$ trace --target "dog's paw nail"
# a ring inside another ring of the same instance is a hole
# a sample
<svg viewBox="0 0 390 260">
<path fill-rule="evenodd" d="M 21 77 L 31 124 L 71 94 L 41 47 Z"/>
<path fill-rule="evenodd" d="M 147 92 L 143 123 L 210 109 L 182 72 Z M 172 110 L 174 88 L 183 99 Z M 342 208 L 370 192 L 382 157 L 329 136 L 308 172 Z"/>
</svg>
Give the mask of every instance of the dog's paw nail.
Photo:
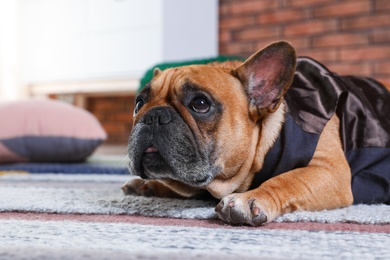
<svg viewBox="0 0 390 260">
<path fill-rule="evenodd" d="M 148 189 L 148 187 L 147 183 L 145 183 L 139 187 L 140 192 L 141 191 L 145 191 L 144 190 Z"/>
<path fill-rule="evenodd" d="M 121 189 L 125 195 L 131 195 L 136 194 L 136 189 L 135 191 L 134 187 L 127 185 L 123 185 L 121 188 Z"/>
<path fill-rule="evenodd" d="M 229 198 L 224 198 L 219 202 L 215 208 L 215 212 L 221 212 L 219 213 L 226 212 L 228 210 L 229 210 L 235 206 L 234 196 Z"/>
<path fill-rule="evenodd" d="M 257 216 L 256 214 L 252 219 L 253 224 L 257 226 L 260 225 L 261 225 L 267 222 L 267 217 L 264 213 L 260 212 Z M 260 211 L 260 209 L 258 210 Z"/>
<path fill-rule="evenodd" d="M 267 222 L 267 217 L 259 207 L 255 205 L 255 200 L 253 199 L 249 201 L 250 206 L 250 210 L 252 214 L 252 223 L 257 226 L 262 224 L 266 222 Z"/>
<path fill-rule="evenodd" d="M 256 207 L 253 207 L 251 211 L 252 211 L 252 214 L 256 216 L 260 214 L 261 212 L 261 211 L 258 207 L 254 206 Z"/>
<path fill-rule="evenodd" d="M 140 178 L 137 178 L 133 179 L 124 184 L 121 188 L 124 194 L 127 195 L 135 195 L 139 196 L 140 195 L 144 195 L 145 192 L 149 192 L 150 189 L 147 182 L 144 180 Z"/>
<path fill-rule="evenodd" d="M 260 214 L 261 211 L 260 208 L 255 205 L 255 199 L 252 199 L 248 201 L 249 203 L 250 210 L 252 214 L 256 216 Z"/>
<path fill-rule="evenodd" d="M 224 205 L 224 201 L 222 199 L 217 205 L 215 208 L 215 212 L 219 212 L 223 209 Z"/>
<path fill-rule="evenodd" d="M 155 193 L 152 187 L 150 187 L 146 181 L 145 184 L 142 185 L 139 189 L 140 194 L 146 197 L 151 197 L 155 196 Z"/>
</svg>

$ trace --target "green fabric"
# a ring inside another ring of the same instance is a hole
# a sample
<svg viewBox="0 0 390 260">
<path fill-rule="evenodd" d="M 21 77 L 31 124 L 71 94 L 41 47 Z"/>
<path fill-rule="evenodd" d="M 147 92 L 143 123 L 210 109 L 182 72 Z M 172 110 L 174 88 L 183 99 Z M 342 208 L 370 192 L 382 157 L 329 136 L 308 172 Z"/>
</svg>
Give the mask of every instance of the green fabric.
<svg viewBox="0 0 390 260">
<path fill-rule="evenodd" d="M 144 88 L 146 84 L 150 82 L 153 77 L 153 72 L 155 68 L 160 68 L 158 69 L 164 70 L 170 68 L 183 66 L 199 64 L 207 64 L 213 62 L 222 62 L 226 61 L 235 60 L 243 61 L 245 60 L 241 57 L 233 56 L 217 56 L 219 57 L 204 59 L 194 60 L 179 62 L 164 63 L 158 64 L 154 66 L 148 70 L 146 72 L 140 81 L 140 85 L 138 89 L 138 92 L 142 90 L 142 88 Z"/>
</svg>

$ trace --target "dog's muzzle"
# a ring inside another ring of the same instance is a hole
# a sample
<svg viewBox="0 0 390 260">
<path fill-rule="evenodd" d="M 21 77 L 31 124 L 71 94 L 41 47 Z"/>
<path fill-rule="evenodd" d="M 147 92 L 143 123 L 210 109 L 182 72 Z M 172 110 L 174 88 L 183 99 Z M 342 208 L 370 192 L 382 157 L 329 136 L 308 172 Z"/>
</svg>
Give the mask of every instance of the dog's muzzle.
<svg viewBox="0 0 390 260">
<path fill-rule="evenodd" d="M 156 126 L 161 125 L 165 125 L 171 122 L 172 118 L 168 107 L 158 107 L 151 109 L 147 114 L 146 113 L 142 119 L 142 122 L 147 125 L 152 125 Z"/>
</svg>

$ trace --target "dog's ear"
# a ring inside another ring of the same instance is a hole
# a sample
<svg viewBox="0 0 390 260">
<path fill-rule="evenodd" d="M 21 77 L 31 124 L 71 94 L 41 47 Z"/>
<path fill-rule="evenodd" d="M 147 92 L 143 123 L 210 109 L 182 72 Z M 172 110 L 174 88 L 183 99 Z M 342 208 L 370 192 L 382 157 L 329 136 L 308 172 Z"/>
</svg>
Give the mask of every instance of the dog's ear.
<svg viewBox="0 0 390 260">
<path fill-rule="evenodd" d="M 155 77 L 163 71 L 159 68 L 157 66 L 155 69 L 154 67 L 153 73 L 153 77 Z"/>
<path fill-rule="evenodd" d="M 291 84 L 293 79 L 296 65 L 296 58 L 295 49 L 288 42 L 280 41 L 271 44 L 254 54 L 241 65 L 231 72 L 242 82 L 245 87 L 250 100 L 251 110 L 253 109 L 257 111 L 259 117 L 261 117 L 268 113 L 276 111 L 280 104 L 285 93 Z"/>
</svg>

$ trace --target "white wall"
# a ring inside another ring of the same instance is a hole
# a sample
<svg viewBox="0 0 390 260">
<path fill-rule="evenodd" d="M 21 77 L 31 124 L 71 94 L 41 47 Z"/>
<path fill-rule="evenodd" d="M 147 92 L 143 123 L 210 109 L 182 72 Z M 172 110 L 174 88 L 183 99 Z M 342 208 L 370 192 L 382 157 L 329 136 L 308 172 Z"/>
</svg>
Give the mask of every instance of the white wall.
<svg viewBox="0 0 390 260">
<path fill-rule="evenodd" d="M 14 99 L 26 93 L 26 85 L 45 83 L 59 83 L 77 81 L 115 80 L 139 78 L 146 70 L 157 63 L 212 57 L 218 55 L 218 0 L 0 0 L 0 99 Z"/>
<path fill-rule="evenodd" d="M 61 81 L 65 80 L 139 77 L 147 69 L 154 64 L 167 61 L 209 57 L 217 55 L 217 0 L 63 0 L 21 0 L 21 28 L 22 72 L 25 81 L 30 82 Z"/>
<path fill-rule="evenodd" d="M 18 15 L 18 1 L 10 0 L 0 0 L 0 100 L 9 100 L 16 99 L 23 94 L 20 86 L 19 61 Z"/>
<path fill-rule="evenodd" d="M 163 24 L 164 28 L 163 43 L 163 59 L 172 61 L 179 60 L 183 60 L 191 58 L 197 58 L 212 57 L 218 55 L 218 1 L 212 0 L 196 0 L 192 1 L 184 0 L 170 0 L 164 1 L 163 12 L 163 16 L 165 20 Z"/>
<path fill-rule="evenodd" d="M 160 14 L 157 8 L 149 8 L 153 6 L 158 7 L 160 0 L 124 1 L 102 0 L 22 0 L 22 20 L 21 25 L 23 60 L 23 76 L 27 82 L 52 81 L 114 77 L 123 77 L 136 75 L 160 52 L 155 48 L 148 48 L 148 43 L 154 43 L 160 45 L 158 34 L 159 30 Z M 150 17 L 142 14 L 150 13 Z M 148 55 L 143 55 L 147 51 Z"/>
</svg>

